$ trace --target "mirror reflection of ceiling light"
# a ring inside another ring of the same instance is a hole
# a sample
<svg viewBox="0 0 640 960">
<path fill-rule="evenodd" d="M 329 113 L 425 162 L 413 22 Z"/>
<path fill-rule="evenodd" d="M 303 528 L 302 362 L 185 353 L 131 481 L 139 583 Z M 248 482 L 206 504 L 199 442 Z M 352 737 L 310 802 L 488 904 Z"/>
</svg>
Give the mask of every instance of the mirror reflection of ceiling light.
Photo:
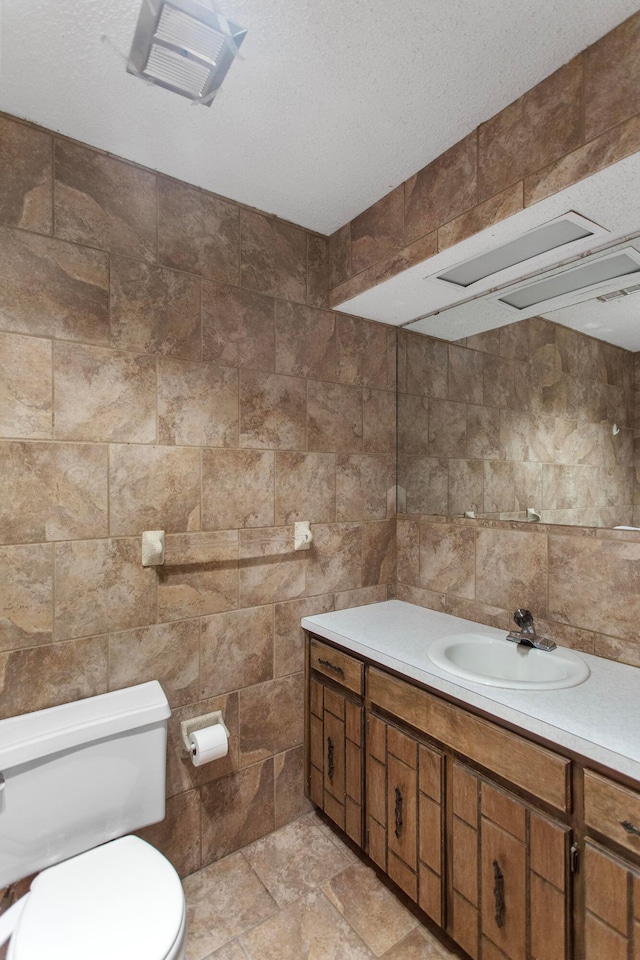
<svg viewBox="0 0 640 960">
<path fill-rule="evenodd" d="M 617 253 L 595 259 L 553 275 L 522 286 L 497 298 L 498 302 L 519 311 L 560 300 L 568 295 L 597 288 L 608 281 L 616 280 L 621 277 L 640 273 L 640 254 L 631 247 Z"/>
<path fill-rule="evenodd" d="M 143 0 L 127 66 L 127 72 L 170 90 L 197 103 L 210 106 L 218 91 L 235 57 L 247 31 L 216 13 L 213 9 L 194 0 Z"/>
</svg>

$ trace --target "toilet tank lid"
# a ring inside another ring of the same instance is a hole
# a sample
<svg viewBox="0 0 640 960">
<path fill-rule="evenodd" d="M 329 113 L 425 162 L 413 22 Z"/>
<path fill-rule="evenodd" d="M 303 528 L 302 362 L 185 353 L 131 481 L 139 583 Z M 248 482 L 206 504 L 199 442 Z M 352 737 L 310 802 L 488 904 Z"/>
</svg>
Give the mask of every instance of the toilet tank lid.
<svg viewBox="0 0 640 960">
<path fill-rule="evenodd" d="M 0 772 L 36 760 L 46 755 L 166 720 L 171 713 L 167 699 L 159 681 L 145 683 L 0 721 Z"/>
</svg>

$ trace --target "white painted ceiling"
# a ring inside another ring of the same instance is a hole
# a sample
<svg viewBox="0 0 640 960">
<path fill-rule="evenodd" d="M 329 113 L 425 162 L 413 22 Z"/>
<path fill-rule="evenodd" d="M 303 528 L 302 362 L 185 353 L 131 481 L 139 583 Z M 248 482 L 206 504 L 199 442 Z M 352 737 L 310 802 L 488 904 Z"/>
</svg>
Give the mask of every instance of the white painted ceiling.
<svg viewBox="0 0 640 960">
<path fill-rule="evenodd" d="M 334 231 L 639 8 L 640 0 L 394 0 L 216 0 L 216 9 L 250 31 L 241 49 L 243 60 L 234 63 L 212 108 L 191 106 L 187 100 L 127 74 L 121 54 L 128 54 L 140 0 L 0 0 L 0 109 L 323 233 Z"/>
</svg>

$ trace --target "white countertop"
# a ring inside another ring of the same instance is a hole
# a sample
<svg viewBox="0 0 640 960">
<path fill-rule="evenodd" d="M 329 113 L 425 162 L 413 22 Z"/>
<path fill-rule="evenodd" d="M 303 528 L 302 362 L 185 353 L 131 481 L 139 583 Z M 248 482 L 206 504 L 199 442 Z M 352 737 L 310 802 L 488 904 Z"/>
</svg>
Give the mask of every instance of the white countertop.
<svg viewBox="0 0 640 960">
<path fill-rule="evenodd" d="M 535 691 L 494 687 L 458 678 L 432 664 L 426 654 L 430 643 L 439 638 L 468 631 L 505 639 L 505 631 L 396 600 L 302 618 L 303 628 L 425 685 L 528 732 L 640 781 L 640 669 L 587 654 L 573 652 L 586 661 L 591 671 L 590 678 L 577 686 L 557 690 Z"/>
</svg>

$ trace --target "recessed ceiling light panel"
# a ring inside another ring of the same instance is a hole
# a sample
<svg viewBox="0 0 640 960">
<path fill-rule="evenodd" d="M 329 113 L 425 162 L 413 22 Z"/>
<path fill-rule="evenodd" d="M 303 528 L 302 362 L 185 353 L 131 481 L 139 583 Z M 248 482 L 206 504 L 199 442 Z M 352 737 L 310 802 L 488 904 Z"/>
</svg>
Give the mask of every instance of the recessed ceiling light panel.
<svg viewBox="0 0 640 960">
<path fill-rule="evenodd" d="M 210 106 L 246 34 L 246 30 L 227 20 L 207 6 L 192 0 L 143 0 L 127 66 L 128 72 L 173 91 L 195 102 Z"/>
<path fill-rule="evenodd" d="M 570 212 L 560 217 L 542 225 L 507 243 L 466 261 L 443 273 L 437 274 L 435 279 L 444 281 L 465 288 L 521 264 L 528 264 L 537 257 L 555 250 L 561 253 L 576 241 L 607 233 L 602 228 L 574 212 Z"/>
</svg>

